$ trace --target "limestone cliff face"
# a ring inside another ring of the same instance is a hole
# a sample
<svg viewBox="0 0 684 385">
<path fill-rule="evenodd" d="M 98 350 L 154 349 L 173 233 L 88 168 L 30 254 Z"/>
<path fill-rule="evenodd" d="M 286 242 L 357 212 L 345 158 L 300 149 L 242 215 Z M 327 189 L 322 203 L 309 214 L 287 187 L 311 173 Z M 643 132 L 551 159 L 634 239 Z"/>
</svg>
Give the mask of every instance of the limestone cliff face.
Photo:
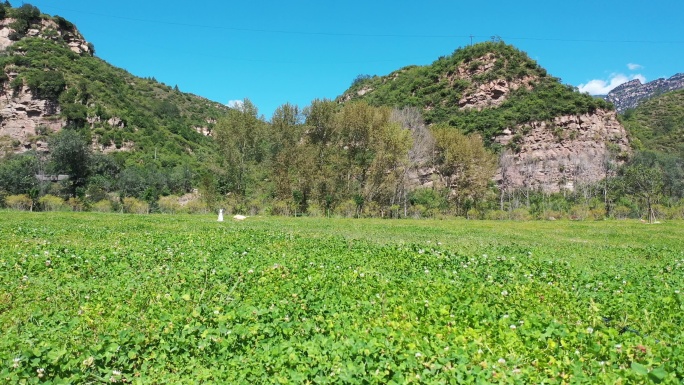
<svg viewBox="0 0 684 385">
<path fill-rule="evenodd" d="M 57 131 L 65 125 L 65 121 L 59 118 L 59 106 L 53 102 L 34 98 L 29 88 L 23 87 L 17 93 L 5 85 L 0 93 L 0 155 L 6 151 L 23 152 L 33 149 L 40 151 L 47 151 L 46 142 L 42 139 L 47 133 Z"/>
<path fill-rule="evenodd" d="M 626 131 L 617 119 L 615 111 L 599 110 L 592 114 L 556 117 L 552 122 L 532 122 L 504 131 L 503 135 L 496 137 L 495 141 L 506 148 L 500 159 L 499 167 L 495 179 L 502 188 L 512 190 L 521 188 L 538 189 L 547 192 L 558 192 L 562 190 L 575 190 L 579 185 L 597 182 L 607 177 L 616 164 L 620 164 L 631 152 Z"/>
</svg>

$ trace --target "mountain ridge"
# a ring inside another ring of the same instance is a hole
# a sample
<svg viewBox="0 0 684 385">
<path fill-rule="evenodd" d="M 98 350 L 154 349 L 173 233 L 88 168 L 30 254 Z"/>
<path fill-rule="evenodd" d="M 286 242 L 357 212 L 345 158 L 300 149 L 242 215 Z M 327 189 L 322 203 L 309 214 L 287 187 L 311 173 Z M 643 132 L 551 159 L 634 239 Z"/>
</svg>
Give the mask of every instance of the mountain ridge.
<svg viewBox="0 0 684 385">
<path fill-rule="evenodd" d="M 636 108 L 640 104 L 652 97 L 665 92 L 684 89 L 684 73 L 678 73 L 668 78 L 660 78 L 643 84 L 640 79 L 634 79 L 618 86 L 612 90 L 606 95 L 605 99 L 614 104 L 616 109 L 619 113 L 623 113 L 628 109 Z"/>
</svg>

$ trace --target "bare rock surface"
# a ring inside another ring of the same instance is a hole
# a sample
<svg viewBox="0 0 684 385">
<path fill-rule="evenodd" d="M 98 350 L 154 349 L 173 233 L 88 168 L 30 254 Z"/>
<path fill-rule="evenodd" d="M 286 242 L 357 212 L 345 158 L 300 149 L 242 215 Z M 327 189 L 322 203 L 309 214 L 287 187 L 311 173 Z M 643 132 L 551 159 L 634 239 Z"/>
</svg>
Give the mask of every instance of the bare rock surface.
<svg viewBox="0 0 684 385">
<path fill-rule="evenodd" d="M 557 117 L 551 122 L 532 122 L 504 131 L 503 135 L 496 137 L 495 141 L 508 149 L 502 154 L 495 179 L 501 187 L 508 189 L 517 189 L 521 188 L 540 189 L 546 192 L 558 192 L 564 189 L 573 191 L 580 185 L 598 182 L 608 176 L 614 170 L 614 166 L 621 163 L 631 152 L 626 131 L 619 122 L 614 111 L 599 110 L 592 114 L 574 115 Z"/>
<path fill-rule="evenodd" d="M 51 132 L 56 132 L 65 125 L 65 121 L 59 117 L 59 108 L 57 104 L 46 100 L 35 99 L 27 86 L 16 92 L 5 86 L 0 94 L 0 137 L 4 138 L 12 144 L 13 152 L 23 152 L 32 149 L 43 151 L 47 151 L 47 146 L 42 137 Z"/>
</svg>

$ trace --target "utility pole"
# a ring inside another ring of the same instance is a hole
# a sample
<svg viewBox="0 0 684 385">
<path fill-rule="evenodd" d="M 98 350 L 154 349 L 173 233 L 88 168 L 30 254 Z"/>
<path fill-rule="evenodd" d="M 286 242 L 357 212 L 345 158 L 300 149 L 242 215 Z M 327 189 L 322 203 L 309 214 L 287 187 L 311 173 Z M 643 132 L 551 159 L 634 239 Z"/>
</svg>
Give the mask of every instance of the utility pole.
<svg viewBox="0 0 684 385">
<path fill-rule="evenodd" d="M 472 47 L 473 43 L 473 38 L 474 36 L 472 34 L 468 37 L 470 37 L 470 44 Z"/>
</svg>

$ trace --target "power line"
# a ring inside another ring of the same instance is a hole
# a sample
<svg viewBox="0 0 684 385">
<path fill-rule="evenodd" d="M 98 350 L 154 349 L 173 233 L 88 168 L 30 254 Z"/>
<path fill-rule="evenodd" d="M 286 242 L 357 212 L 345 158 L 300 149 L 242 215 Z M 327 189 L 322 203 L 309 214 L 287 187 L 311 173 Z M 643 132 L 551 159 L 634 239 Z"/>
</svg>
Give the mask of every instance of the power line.
<svg viewBox="0 0 684 385">
<path fill-rule="evenodd" d="M 597 39 L 572 39 L 550 38 L 519 37 L 502 37 L 503 40 L 525 40 L 538 41 L 561 42 L 570 42 L 593 43 L 623 43 L 632 44 L 636 43 L 647 44 L 684 44 L 684 41 L 669 41 L 647 40 L 619 40 Z"/>
<path fill-rule="evenodd" d="M 147 23 L 153 23 L 187 27 L 226 30 L 248 32 L 270 33 L 279 34 L 308 35 L 330 36 L 351 37 L 385 37 L 408 38 L 449 38 L 460 37 L 464 38 L 468 36 L 448 35 L 428 35 L 406 34 L 372 34 L 350 33 L 342 33 L 318 31 L 277 30 L 248 28 L 224 26 L 195 24 L 184 23 L 169 21 L 135 18 L 113 15 L 96 13 L 70 9 L 47 7 L 52 9 L 110 18 Z"/>
<path fill-rule="evenodd" d="M 489 39 L 491 36 L 475 35 L 411 34 L 378 34 L 356 33 L 346 33 L 319 31 L 306 31 L 251 28 L 184 23 L 171 21 L 137 18 L 128 17 L 109 14 L 105 14 L 55 7 L 47 7 L 45 8 L 63 11 L 72 12 L 102 17 L 146 23 L 153 23 L 177 26 L 223 30 L 246 32 L 299 35 L 320 36 L 343 37 L 380 38 L 423 38 L 427 39 L 436 38 L 443 38 L 450 39 L 457 38 L 470 39 L 470 44 L 473 45 L 473 38 L 480 38 Z M 650 40 L 621 40 L 599 39 L 577 39 L 555 38 L 519 37 L 510 37 L 502 36 L 503 41 L 512 40 L 543 41 L 554 42 L 570 42 L 591 43 L 614 44 L 620 43 L 629 44 L 684 44 L 684 41 Z"/>
</svg>

